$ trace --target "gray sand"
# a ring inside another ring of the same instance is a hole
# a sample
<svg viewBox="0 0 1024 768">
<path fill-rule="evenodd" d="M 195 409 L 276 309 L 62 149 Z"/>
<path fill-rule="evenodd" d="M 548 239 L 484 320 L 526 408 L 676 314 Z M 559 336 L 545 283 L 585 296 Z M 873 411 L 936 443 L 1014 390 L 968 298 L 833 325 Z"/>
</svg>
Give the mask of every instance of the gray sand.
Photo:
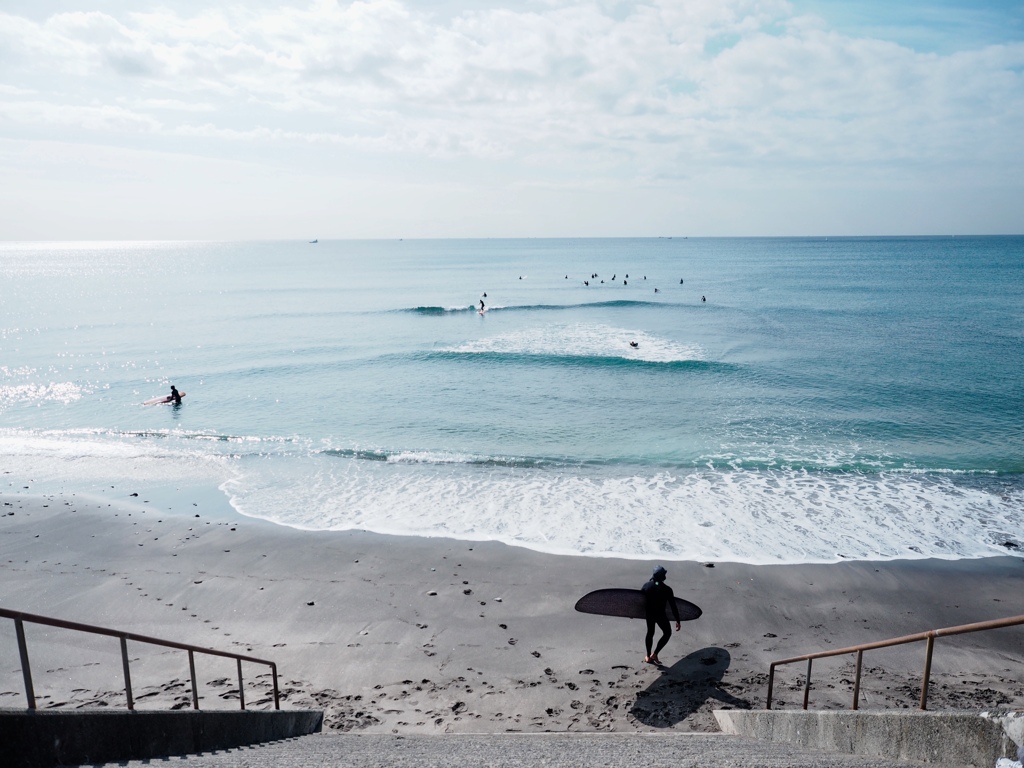
<svg viewBox="0 0 1024 768">
<path fill-rule="evenodd" d="M 276 660 L 286 707 L 325 707 L 327 728 L 373 732 L 439 732 L 716 730 L 712 708 L 763 707 L 770 660 L 940 627 L 1024 614 L 1024 560 L 1012 556 L 973 561 L 914 561 L 788 566 L 665 562 L 675 594 L 703 606 L 704 617 L 684 624 L 661 655 L 665 669 L 643 664 L 644 622 L 579 614 L 572 605 L 583 593 L 606 586 L 640 587 L 655 562 L 545 555 L 505 545 L 348 532 L 302 532 L 239 516 L 149 509 L 125 494 L 124 504 L 82 497 L 0 497 L 0 606 Z M 937 640 L 930 702 L 932 709 L 1024 707 L 1024 627 Z M 124 706 L 118 641 L 30 625 L 27 634 L 39 707 Z M 861 707 L 866 709 L 916 707 L 924 656 L 923 644 L 866 654 Z M 190 706 L 186 654 L 131 643 L 133 685 L 140 710 Z M 815 663 L 812 708 L 845 708 L 851 699 L 853 657 Z M 234 662 L 196 658 L 202 708 L 238 707 Z M 0 618 L 0 708 L 25 706 L 12 621 Z M 776 686 L 776 707 L 800 707 L 804 667 L 802 663 L 783 672 Z M 265 669 L 246 664 L 246 700 L 252 706 L 269 707 Z"/>
</svg>

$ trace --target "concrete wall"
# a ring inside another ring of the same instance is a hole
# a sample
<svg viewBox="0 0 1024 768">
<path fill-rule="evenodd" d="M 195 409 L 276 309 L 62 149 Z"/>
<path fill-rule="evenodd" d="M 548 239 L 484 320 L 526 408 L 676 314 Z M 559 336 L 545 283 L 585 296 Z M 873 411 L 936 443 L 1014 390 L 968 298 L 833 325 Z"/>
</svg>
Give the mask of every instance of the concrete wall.
<svg viewBox="0 0 1024 768">
<path fill-rule="evenodd" d="M 153 758 L 219 750 L 317 732 L 321 730 L 323 713 L 319 711 L 173 711 L 165 712 L 113 711 L 48 711 L 8 710 L 0 713 L 0 764 L 14 768 L 47 768 L 54 766 Z"/>
<path fill-rule="evenodd" d="M 984 768 L 993 768 L 1000 757 L 1018 758 L 1018 745 L 1011 736 L 1022 722 L 1023 713 L 937 712 L 905 711 L 760 711 L 718 710 L 714 713 L 723 732 L 777 742 L 795 744 L 820 750 Z"/>
</svg>

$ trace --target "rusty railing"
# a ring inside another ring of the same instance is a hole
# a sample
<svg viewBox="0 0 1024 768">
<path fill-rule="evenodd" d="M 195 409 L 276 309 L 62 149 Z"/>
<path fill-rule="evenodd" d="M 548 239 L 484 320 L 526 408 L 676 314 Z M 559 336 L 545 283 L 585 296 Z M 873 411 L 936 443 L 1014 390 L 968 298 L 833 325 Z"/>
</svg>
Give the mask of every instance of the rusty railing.
<svg viewBox="0 0 1024 768">
<path fill-rule="evenodd" d="M 14 619 L 27 701 L 29 709 L 36 710 L 36 705 L 24 628 L 26 622 L 93 634 L 104 635 L 119 638 L 127 703 L 128 710 L 134 710 L 127 644 L 128 640 L 175 649 L 186 650 L 188 654 L 193 709 L 199 710 L 197 682 L 194 657 L 195 653 L 236 659 L 241 709 L 245 710 L 245 703 L 242 672 L 242 661 L 270 666 L 273 678 L 274 708 L 280 710 L 277 668 L 274 662 L 224 651 L 220 651 L 96 626 L 0 608 L 0 617 Z"/>
<path fill-rule="evenodd" d="M 773 662 L 770 664 L 766 709 L 771 710 L 775 667 L 807 660 L 807 671 L 804 683 L 803 710 L 808 708 L 812 663 L 816 659 L 856 653 L 856 668 L 853 695 L 853 709 L 858 710 L 863 651 L 906 644 L 923 640 L 927 641 L 920 701 L 920 710 L 926 710 L 934 641 L 938 637 L 963 634 L 1024 624 L 1024 615 L 1012 617 L 932 630 L 890 639 L 833 650 L 807 654 Z"/>
</svg>

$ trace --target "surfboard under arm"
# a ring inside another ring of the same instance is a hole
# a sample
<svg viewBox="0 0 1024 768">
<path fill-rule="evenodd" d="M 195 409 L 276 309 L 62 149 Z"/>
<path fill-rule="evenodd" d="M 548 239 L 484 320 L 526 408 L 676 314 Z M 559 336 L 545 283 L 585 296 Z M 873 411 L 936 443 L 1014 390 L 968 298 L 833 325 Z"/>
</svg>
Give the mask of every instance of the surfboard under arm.
<svg viewBox="0 0 1024 768">
<path fill-rule="evenodd" d="M 575 610 L 583 613 L 630 618 L 644 618 L 646 614 L 646 600 L 641 590 L 612 588 L 593 591 L 582 597 L 575 605 Z M 693 603 L 676 597 L 675 601 L 681 621 L 695 620 L 702 615 L 702 609 Z M 674 620 L 674 613 L 666 606 L 669 619 Z"/>
</svg>

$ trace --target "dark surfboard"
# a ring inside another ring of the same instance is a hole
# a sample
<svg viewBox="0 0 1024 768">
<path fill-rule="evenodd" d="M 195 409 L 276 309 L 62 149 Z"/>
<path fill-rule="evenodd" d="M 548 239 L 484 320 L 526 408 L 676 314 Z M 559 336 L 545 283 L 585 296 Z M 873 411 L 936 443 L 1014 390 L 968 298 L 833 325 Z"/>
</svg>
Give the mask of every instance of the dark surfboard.
<svg viewBox="0 0 1024 768">
<path fill-rule="evenodd" d="M 645 598 L 641 590 L 619 588 L 595 590 L 582 597 L 575 605 L 575 610 L 584 613 L 631 618 L 644 618 L 646 614 Z M 696 605 L 676 596 L 675 601 L 681 621 L 697 620 L 702 614 L 702 609 Z M 670 620 L 674 620 L 674 615 L 670 607 L 666 605 L 666 614 Z"/>
</svg>

